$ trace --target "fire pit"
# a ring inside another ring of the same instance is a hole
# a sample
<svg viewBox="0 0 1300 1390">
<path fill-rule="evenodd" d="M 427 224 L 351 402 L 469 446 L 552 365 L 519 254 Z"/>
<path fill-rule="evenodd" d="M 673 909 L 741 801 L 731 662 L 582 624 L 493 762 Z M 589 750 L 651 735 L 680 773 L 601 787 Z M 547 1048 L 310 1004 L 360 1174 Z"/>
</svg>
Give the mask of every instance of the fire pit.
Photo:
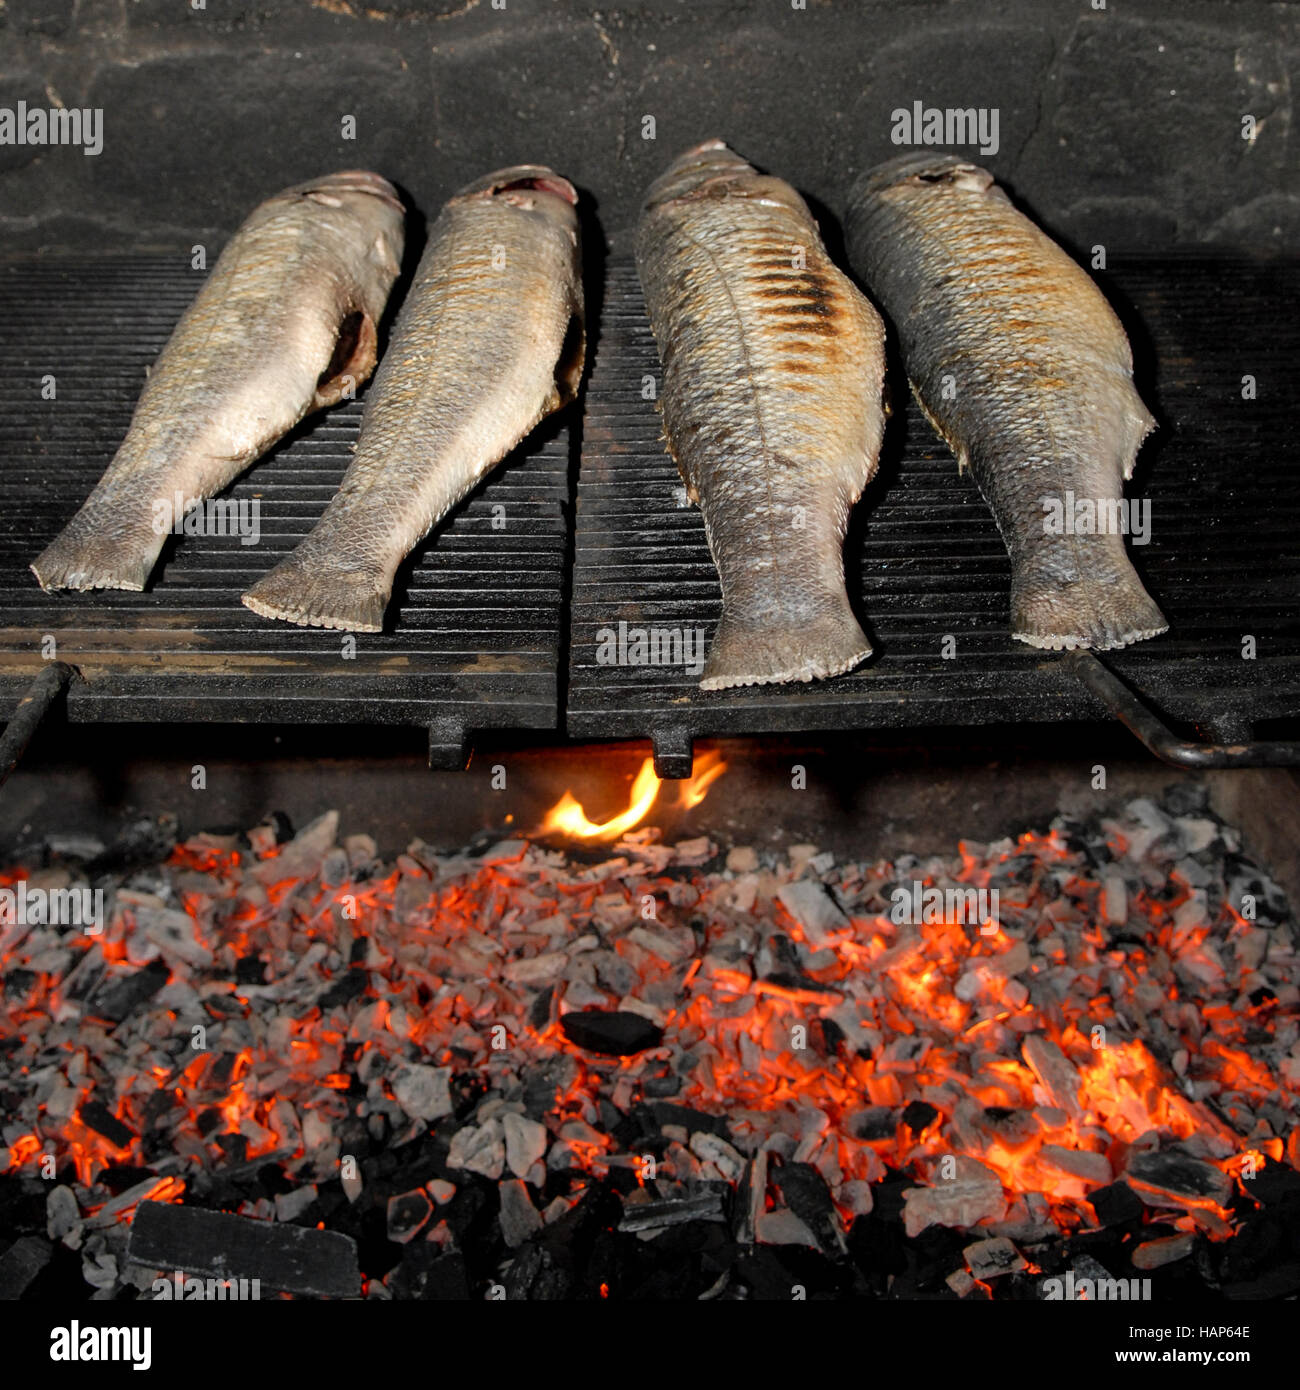
<svg viewBox="0 0 1300 1390">
<path fill-rule="evenodd" d="M 1271 1298 L 1300 1292 L 1300 1267 L 1276 1251 L 1300 1210 L 1300 1008 L 1296 946 L 1285 896 L 1191 783 L 1127 803 L 1113 817 L 1059 818 L 1037 830 L 929 858 L 848 859 L 809 845 L 723 847 L 707 834 L 666 842 L 652 818 L 725 788 L 726 764 L 709 752 L 691 783 L 661 785 L 646 762 L 622 813 L 596 820 L 566 793 L 532 834 L 445 852 L 416 840 L 392 860 L 330 812 L 295 830 L 280 816 L 237 834 L 197 834 L 134 866 L 107 871 L 66 844 L 0 874 L 0 1095 L 5 1096 L 0 1219 L 15 1242 L 0 1263 L 6 1296 L 85 1283 L 105 1297 L 183 1298 L 186 1280 L 254 1280 L 264 1296 L 754 1299 L 807 1291 L 836 1297 L 1054 1299 L 1074 1280 L 1136 1281 L 1137 1297 Z M 75 901 L 87 904 L 79 927 L 42 921 Z"/>
</svg>

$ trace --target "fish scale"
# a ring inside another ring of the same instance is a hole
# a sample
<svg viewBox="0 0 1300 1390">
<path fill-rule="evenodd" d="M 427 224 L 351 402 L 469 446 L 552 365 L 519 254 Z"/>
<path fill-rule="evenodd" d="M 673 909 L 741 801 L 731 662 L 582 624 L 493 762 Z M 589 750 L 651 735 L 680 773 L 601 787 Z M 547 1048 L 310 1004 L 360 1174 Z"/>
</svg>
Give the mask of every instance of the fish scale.
<svg viewBox="0 0 1300 1390">
<path fill-rule="evenodd" d="M 1030 645 L 1046 649 L 1117 648 L 1167 631 L 1167 624 L 1131 566 L 1121 533 L 1104 528 L 1081 534 L 1047 525 L 1054 505 L 1064 514 L 1074 499 L 1119 505 L 1142 441 L 1154 423 L 1133 386 L 1130 346 L 1112 309 L 1084 271 L 1014 207 L 985 170 L 949 155 L 907 154 L 863 176 L 851 195 L 847 226 L 851 258 L 896 325 L 913 390 L 932 424 L 957 455 L 959 469 L 970 467 L 998 525 L 1012 562 L 1011 634 Z"/>
<path fill-rule="evenodd" d="M 543 166 L 516 166 L 477 180 L 452 197 L 437 220 L 369 396 L 354 461 L 319 523 L 296 550 L 242 596 L 246 606 L 264 616 L 301 624 L 361 632 L 381 632 L 398 566 L 426 534 L 545 417 L 575 396 L 584 361 L 583 302 L 575 192 L 568 182 Z"/>
<path fill-rule="evenodd" d="M 661 398 L 665 439 L 693 501 L 701 505 L 708 541 L 722 584 L 724 611 L 700 684 L 705 689 L 818 679 L 849 671 L 872 651 L 845 593 L 842 548 L 849 513 L 876 469 L 883 428 L 883 325 L 868 302 L 829 260 L 807 207 L 789 185 L 759 173 L 719 141 L 685 152 L 650 189 L 638 231 L 637 262 L 664 374 Z"/>
</svg>

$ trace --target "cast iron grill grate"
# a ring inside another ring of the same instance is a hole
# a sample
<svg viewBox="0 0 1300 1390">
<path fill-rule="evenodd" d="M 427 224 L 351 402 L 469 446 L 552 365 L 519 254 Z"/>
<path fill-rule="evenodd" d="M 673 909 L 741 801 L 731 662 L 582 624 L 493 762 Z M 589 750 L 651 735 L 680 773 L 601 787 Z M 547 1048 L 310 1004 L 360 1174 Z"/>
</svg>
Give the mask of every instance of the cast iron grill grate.
<svg viewBox="0 0 1300 1390">
<path fill-rule="evenodd" d="M 94 721 L 233 721 L 373 723 L 429 727 L 436 760 L 458 759 L 467 728 L 555 729 L 569 484 L 568 427 L 552 421 L 466 500 L 402 568 L 383 634 L 357 634 L 355 658 L 344 658 L 343 634 L 270 622 L 241 606 L 240 593 L 306 536 L 340 483 L 360 428 L 360 399 L 310 418 L 287 441 L 247 472 L 225 496 L 260 503 L 261 542 L 244 547 L 237 536 L 184 536 L 170 541 L 147 591 L 43 595 L 27 566 L 87 497 L 125 433 L 145 374 L 198 286 L 184 258 L 134 257 L 85 261 L 17 262 L 0 270 L 0 498 L 0 713 L 6 714 L 41 666 L 46 636 L 83 677 L 68 691 L 69 718 Z M 54 377 L 56 399 L 42 399 L 42 377 Z"/>
<path fill-rule="evenodd" d="M 643 382 L 661 375 L 634 265 L 622 258 L 610 263 L 598 350 L 587 394 L 577 498 L 567 728 L 574 738 L 652 737 L 662 772 L 683 775 L 694 736 L 882 727 L 1097 719 L 1107 713 L 1052 653 L 1033 650 L 1008 636 L 1010 564 L 990 512 L 907 394 L 896 364 L 890 376 L 897 413 L 888 431 L 881 470 L 856 511 L 845 552 L 849 589 L 877 652 L 866 666 L 834 681 L 705 693 L 681 666 L 600 665 L 597 633 L 611 627 L 703 628 L 710 640 L 720 613 L 720 593 L 699 510 L 687 505 L 675 465 L 663 449 L 655 402 L 643 398 Z M 1292 442 L 1290 386 L 1300 335 L 1285 306 L 1296 302 L 1300 273 L 1297 263 L 1192 257 L 1131 260 L 1113 268 L 1104 282 L 1133 339 L 1140 388 L 1162 426 L 1143 451 L 1129 495 L 1151 500 L 1151 543 L 1129 553 L 1172 625 L 1168 635 L 1104 657 L 1125 680 L 1172 720 L 1188 723 L 1207 736 L 1242 737 L 1255 722 L 1300 713 L 1300 491 Z M 1245 376 L 1255 378 L 1255 399 L 1242 398 Z M 1241 655 L 1247 637 L 1256 641 L 1253 661 Z M 955 657 L 940 655 L 948 636 L 955 638 Z"/>
</svg>

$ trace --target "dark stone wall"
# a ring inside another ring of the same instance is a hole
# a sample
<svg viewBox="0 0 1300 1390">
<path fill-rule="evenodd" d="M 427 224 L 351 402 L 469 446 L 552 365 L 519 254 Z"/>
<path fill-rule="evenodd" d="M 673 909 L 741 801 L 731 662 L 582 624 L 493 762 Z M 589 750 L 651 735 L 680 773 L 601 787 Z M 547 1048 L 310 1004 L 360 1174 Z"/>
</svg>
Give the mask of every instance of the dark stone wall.
<svg viewBox="0 0 1300 1390">
<path fill-rule="evenodd" d="M 366 164 L 394 178 L 427 215 L 461 182 L 506 162 L 550 161 L 584 189 L 608 238 L 625 248 L 644 184 L 682 147 L 714 134 L 797 186 L 837 219 L 853 175 L 892 153 L 890 111 L 912 105 L 998 108 L 1000 151 L 982 158 L 1042 222 L 1076 249 L 1100 242 L 1117 250 L 1206 242 L 1295 251 L 1300 245 L 1300 191 L 1291 125 L 1300 7 L 1254 0 L 1105 0 L 944 0 L 772 0 L 635 0 L 598 7 L 556 0 L 340 0 L 290 3 L 172 0 L 5 0 L 0 10 L 0 107 L 26 102 L 104 108 L 104 151 L 93 158 L 74 148 L 0 147 L 0 236 L 8 249 L 170 246 L 220 242 L 258 200 L 281 186 L 332 168 Z M 341 138 L 343 116 L 356 117 L 356 140 Z M 1245 114 L 1257 121 L 1253 143 L 1241 135 Z M 656 139 L 642 138 L 643 117 L 655 117 Z"/>
</svg>

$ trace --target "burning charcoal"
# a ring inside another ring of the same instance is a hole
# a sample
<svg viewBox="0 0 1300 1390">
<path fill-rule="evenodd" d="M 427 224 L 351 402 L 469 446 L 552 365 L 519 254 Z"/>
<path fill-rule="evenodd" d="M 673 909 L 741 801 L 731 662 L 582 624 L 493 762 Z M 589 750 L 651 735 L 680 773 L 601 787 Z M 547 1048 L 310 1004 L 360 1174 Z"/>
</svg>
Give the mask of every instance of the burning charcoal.
<svg viewBox="0 0 1300 1390">
<path fill-rule="evenodd" d="M 409 1246 L 399 1266 L 387 1276 L 385 1283 L 396 1297 L 425 1300 L 448 1301 L 464 1301 L 470 1298 L 470 1290 L 464 1257 L 456 1253 L 443 1253 L 440 1247 L 424 1242 L 418 1242 Z"/>
<path fill-rule="evenodd" d="M 851 1132 L 857 1137 L 866 1141 L 882 1141 L 893 1140 L 898 1126 L 898 1116 L 895 1111 L 886 1106 L 876 1106 L 856 1113 L 851 1122 Z"/>
<path fill-rule="evenodd" d="M 963 1268 L 954 1271 L 947 1276 L 945 1282 L 958 1298 L 963 1298 L 975 1288 L 975 1280 L 967 1270 Z"/>
<path fill-rule="evenodd" d="M 155 961 L 135 970 L 119 966 L 106 976 L 87 1001 L 87 1012 L 95 1017 L 102 1018 L 114 1023 L 120 1023 L 165 986 L 170 978 L 170 969 L 162 961 Z"/>
<path fill-rule="evenodd" d="M 1220 1169 L 1175 1148 L 1161 1151 L 1131 1153 L 1126 1166 L 1125 1181 L 1149 1207 L 1194 1207 L 1210 1201 L 1223 1207 L 1231 1199 L 1232 1181 Z"/>
<path fill-rule="evenodd" d="M 416 1235 L 430 1217 L 434 1206 L 424 1189 L 416 1189 L 390 1198 L 387 1205 L 387 1239 L 396 1243 L 407 1243 Z"/>
<path fill-rule="evenodd" d="M 1001 1183 L 996 1174 L 973 1159 L 959 1155 L 956 1161 L 956 1175 L 949 1179 L 939 1178 L 933 1187 L 907 1189 L 905 1193 L 904 1223 L 907 1236 L 914 1237 L 933 1224 L 966 1229 L 985 1219 L 999 1221 L 1006 1215 L 1007 1206 Z"/>
<path fill-rule="evenodd" d="M 278 1194 L 274 1197 L 277 1220 L 284 1223 L 293 1222 L 312 1206 L 318 1196 L 318 1188 L 314 1185 L 306 1185 L 295 1190 Z"/>
<path fill-rule="evenodd" d="M 725 1221 L 721 1192 L 715 1188 L 704 1193 L 663 1200 L 628 1200 L 618 1224 L 619 1231 L 635 1233 L 660 1229 L 696 1221 L 721 1222 Z M 631 1197 L 641 1197 L 646 1189 L 638 1189 Z"/>
<path fill-rule="evenodd" d="M 494 1119 L 481 1126 L 466 1126 L 457 1132 L 452 1140 L 446 1164 L 451 1169 L 465 1169 L 495 1180 L 500 1178 L 505 1165 L 505 1146 L 501 1122 Z"/>
<path fill-rule="evenodd" d="M 1067 1179 L 1074 1178 L 1088 1186 L 1105 1185 L 1111 1181 L 1112 1175 L 1110 1164 L 1105 1155 L 1085 1150 L 1068 1149 L 1058 1145 L 1044 1144 L 1036 1155 L 1039 1165 L 1048 1169 L 1054 1176 Z"/>
<path fill-rule="evenodd" d="M 7 1302 L 19 1299 L 53 1257 L 53 1248 L 49 1241 L 36 1236 L 21 1236 L 0 1258 L 0 1299 Z"/>
<path fill-rule="evenodd" d="M 1082 1119 L 1083 1111 L 1079 1098 L 1080 1079 L 1077 1071 L 1055 1043 L 1040 1035 L 1034 1035 L 1026 1038 L 1022 1046 L 1022 1055 L 1055 1106 L 1063 1110 L 1074 1120 Z"/>
<path fill-rule="evenodd" d="M 912 1101 L 904 1109 L 902 1115 L 902 1122 L 911 1132 L 914 1136 L 918 1136 L 939 1116 L 939 1111 L 933 1106 L 923 1101 Z"/>
<path fill-rule="evenodd" d="M 266 972 L 266 964 L 258 955 L 249 955 L 237 959 L 235 971 L 235 980 L 237 984 L 265 984 Z"/>
<path fill-rule="evenodd" d="M 575 1058 L 565 1053 L 525 1067 L 521 1074 L 524 1090 L 524 1103 L 529 1116 L 534 1119 L 539 1119 L 550 1111 L 559 1097 L 574 1085 L 580 1073 L 580 1065 Z"/>
<path fill-rule="evenodd" d="M 1127 887 L 1123 876 L 1114 872 L 1104 879 L 1101 903 L 1104 920 L 1111 925 L 1120 926 L 1126 924 L 1128 913 L 1128 904 Z"/>
<path fill-rule="evenodd" d="M 559 1301 L 568 1298 L 573 1284 L 573 1276 L 569 1261 L 564 1254 L 549 1244 L 534 1243 L 525 1244 L 507 1273 L 504 1282 L 507 1301 Z"/>
<path fill-rule="evenodd" d="M 990 1279 L 1010 1273 L 1015 1273 L 1026 1268 L 1027 1263 L 1013 1243 L 1004 1236 L 980 1241 L 964 1248 L 963 1255 L 971 1275 L 977 1280 L 986 1282 Z"/>
<path fill-rule="evenodd" d="M 134 1218 L 127 1253 L 132 1264 L 154 1270 L 181 1270 L 204 1277 L 260 1279 L 265 1289 L 312 1297 L 355 1297 L 361 1292 L 356 1241 L 344 1234 L 297 1226 L 281 1226 L 217 1212 L 159 1202 L 142 1202 Z"/>
<path fill-rule="evenodd" d="M 726 866 L 729 871 L 738 874 L 750 873 L 758 869 L 759 862 L 757 853 L 752 846 L 735 847 L 727 853 Z"/>
<path fill-rule="evenodd" d="M 526 1184 L 520 1179 L 507 1179 L 498 1184 L 500 1203 L 499 1219 L 502 1233 L 507 1245 L 513 1249 L 519 1246 L 542 1229 L 542 1219 L 532 1202 Z"/>
<path fill-rule="evenodd" d="M 1141 1270 L 1152 1270 L 1182 1259 L 1192 1252 L 1196 1238 L 1189 1232 L 1143 1242 L 1133 1251 L 1132 1260 L 1134 1267 Z"/>
<path fill-rule="evenodd" d="M 401 1108 L 414 1119 L 432 1121 L 452 1113 L 454 1109 L 450 1091 L 451 1068 L 436 1068 L 425 1065 L 408 1065 L 398 1071 L 392 1081 L 393 1094 Z"/>
<path fill-rule="evenodd" d="M 756 1239 L 757 1221 L 766 1208 L 766 1197 L 768 1170 L 768 1154 L 761 1150 L 750 1163 L 739 1192 L 736 1205 L 735 1230 L 738 1243 L 753 1244 Z"/>
<path fill-rule="evenodd" d="M 846 1249 L 838 1217 L 828 1188 L 820 1173 L 809 1164 L 793 1162 L 772 1169 L 772 1178 L 786 1205 L 806 1226 L 820 1249 L 830 1256 L 844 1255 Z"/>
<path fill-rule="evenodd" d="M 782 1208 L 761 1213 L 756 1224 L 756 1237 L 759 1244 L 787 1246 L 806 1246 L 813 1249 L 819 1249 L 819 1243 L 807 1226 L 795 1213 L 787 1208 Z"/>
<path fill-rule="evenodd" d="M 277 857 L 254 865 L 251 870 L 252 878 L 265 886 L 290 878 L 313 878 L 318 874 L 326 853 L 335 845 L 339 816 L 337 811 L 331 810 L 314 820 L 285 845 Z"/>
<path fill-rule="evenodd" d="M 167 908 L 153 909 L 138 907 L 135 911 L 137 929 L 144 937 L 158 946 L 165 958 L 195 967 L 203 967 L 211 962 L 211 953 L 200 940 L 198 924 L 188 913 Z"/>
<path fill-rule="evenodd" d="M 979 1144 L 982 1149 L 990 1140 L 998 1141 L 1012 1149 L 1020 1148 L 1030 1142 L 1039 1131 L 1040 1127 L 1039 1121 L 1034 1112 L 1004 1107 L 988 1106 L 969 1112 L 974 1128 L 980 1137 Z M 964 1103 L 959 1103 L 958 1112 L 965 1118 Z M 958 1114 L 954 1113 L 954 1121 L 958 1121 Z"/>
<path fill-rule="evenodd" d="M 46 1228 L 50 1240 L 62 1242 L 72 1249 L 77 1249 L 81 1242 L 82 1224 L 80 1211 L 76 1197 L 72 1190 L 63 1184 L 51 1189 L 46 1200 L 47 1223 Z"/>
<path fill-rule="evenodd" d="M 1278 1206 L 1293 1202 L 1300 1206 L 1300 1172 L 1288 1165 L 1268 1160 L 1264 1168 L 1253 1178 L 1244 1180 L 1243 1185 L 1250 1196 L 1267 1207 Z"/>
<path fill-rule="evenodd" d="M 366 971 L 358 966 L 353 966 L 341 973 L 334 981 L 319 997 L 317 1002 L 323 1010 L 328 1010 L 342 1007 L 365 992 L 367 981 Z"/>
<path fill-rule="evenodd" d="M 691 1152 L 703 1162 L 710 1162 L 722 1177 L 732 1183 L 738 1183 L 747 1169 L 746 1159 L 722 1138 L 705 1131 L 697 1131 L 691 1135 L 689 1146 Z"/>
<path fill-rule="evenodd" d="M 1103 1226 L 1113 1226 L 1135 1221 L 1140 1218 L 1144 1209 L 1142 1201 L 1125 1182 L 1115 1182 L 1107 1186 L 1096 1189 L 1089 1194 L 1087 1199 L 1093 1208 L 1099 1224 Z"/>
<path fill-rule="evenodd" d="M 507 1166 L 516 1177 L 525 1178 L 534 1164 L 544 1157 L 549 1141 L 548 1133 L 544 1125 L 519 1114 L 508 1112 L 501 1117 L 505 1140 Z"/>
<path fill-rule="evenodd" d="M 825 887 L 817 880 L 805 878 L 783 886 L 777 894 L 778 899 L 800 926 L 807 940 L 817 947 L 828 946 L 832 934 L 850 927 L 851 923 Z"/>
<path fill-rule="evenodd" d="M 614 1011 L 584 1010 L 564 1014 L 560 1020 L 561 1029 L 570 1041 L 587 1051 L 603 1055 L 626 1056 L 659 1046 L 663 1039 L 663 1030 L 639 1015 L 625 1010 Z"/>
<path fill-rule="evenodd" d="M 569 954 L 565 951 L 553 951 L 511 962 L 502 969 L 503 977 L 515 983 L 535 988 L 553 985 L 562 977 L 569 963 Z"/>
<path fill-rule="evenodd" d="M 1215 822 L 1208 819 L 1195 817 L 1180 817 L 1175 824 L 1184 854 L 1196 854 L 1208 848 L 1218 836 L 1219 829 Z"/>
<path fill-rule="evenodd" d="M 717 855 L 717 847 L 705 835 L 687 840 L 678 841 L 673 847 L 675 862 L 683 866 L 697 866 L 706 863 Z"/>
<path fill-rule="evenodd" d="M 835 1194 L 838 1205 L 847 1209 L 854 1217 L 868 1215 L 873 1211 L 874 1203 L 871 1184 L 863 1180 L 852 1180 L 842 1184 Z"/>
<path fill-rule="evenodd" d="M 92 1101 L 82 1105 L 78 1113 L 80 1121 L 121 1149 L 126 1149 L 138 1137 L 130 1128 L 115 1117 L 102 1102 Z"/>
</svg>

